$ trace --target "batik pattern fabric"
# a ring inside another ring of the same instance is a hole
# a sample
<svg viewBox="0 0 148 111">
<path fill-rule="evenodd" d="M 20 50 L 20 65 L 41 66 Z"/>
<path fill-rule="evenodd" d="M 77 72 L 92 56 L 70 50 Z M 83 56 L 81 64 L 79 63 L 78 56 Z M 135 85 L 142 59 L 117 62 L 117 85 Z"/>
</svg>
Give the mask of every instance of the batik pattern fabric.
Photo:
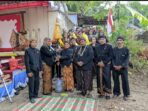
<svg viewBox="0 0 148 111">
<path fill-rule="evenodd" d="M 63 73 L 64 82 L 64 86 L 65 90 L 73 90 L 74 88 L 74 83 L 73 72 L 73 68 L 72 64 L 69 66 L 64 66 L 62 70 L 63 71 L 62 75 Z"/>
<path fill-rule="evenodd" d="M 77 82 L 77 90 L 84 91 L 82 90 L 86 91 L 89 90 L 87 91 L 92 91 L 93 87 L 92 86 L 92 72 L 87 70 L 77 70 L 76 76 Z"/>
<path fill-rule="evenodd" d="M 43 64 L 43 94 L 47 94 L 51 93 L 52 89 L 52 68 L 46 64 Z"/>
</svg>

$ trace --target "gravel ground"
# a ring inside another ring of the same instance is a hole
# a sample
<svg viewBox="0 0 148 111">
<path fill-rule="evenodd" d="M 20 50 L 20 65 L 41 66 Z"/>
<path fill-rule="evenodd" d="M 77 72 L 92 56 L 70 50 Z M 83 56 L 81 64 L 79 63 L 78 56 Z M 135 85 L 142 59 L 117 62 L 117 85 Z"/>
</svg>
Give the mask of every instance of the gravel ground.
<svg viewBox="0 0 148 111">
<path fill-rule="evenodd" d="M 145 74 L 145 76 L 141 75 L 137 75 L 137 74 L 133 76 L 133 74 L 132 73 L 129 77 L 130 87 L 131 91 L 131 95 L 128 101 L 124 101 L 122 98 L 123 98 L 123 95 L 115 99 L 106 100 L 105 98 L 101 98 L 101 99 L 98 98 L 98 94 L 96 92 L 96 80 L 94 80 L 94 90 L 92 92 L 94 100 L 95 98 L 98 102 L 98 111 L 148 111 L 148 104 L 147 106 L 148 100 L 148 78 Z M 19 106 L 21 104 L 25 102 L 28 102 L 28 87 L 24 88 L 26 89 L 20 91 L 20 94 L 14 97 L 13 98 L 13 103 L 9 103 L 9 100 L 5 100 L 4 102 L 0 103 L 0 111 L 11 111 L 15 108 Z M 71 97 L 79 97 L 75 94 L 78 92 L 74 91 L 73 93 L 68 93 L 68 96 Z M 59 95 L 60 97 L 60 94 L 53 92 L 53 95 Z M 40 93 L 41 95 L 41 90 Z"/>
</svg>

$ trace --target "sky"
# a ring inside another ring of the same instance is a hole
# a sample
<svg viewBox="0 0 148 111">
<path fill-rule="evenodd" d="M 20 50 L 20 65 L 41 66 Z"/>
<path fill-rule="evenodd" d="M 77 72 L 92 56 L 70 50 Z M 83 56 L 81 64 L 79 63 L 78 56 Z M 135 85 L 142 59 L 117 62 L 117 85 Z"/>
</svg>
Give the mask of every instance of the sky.
<svg viewBox="0 0 148 111">
<path fill-rule="evenodd" d="M 148 3 L 148 1 L 138 1 L 143 5 L 147 5 Z M 125 4 L 130 1 L 121 1 L 121 3 Z"/>
<path fill-rule="evenodd" d="M 144 5 L 145 3 L 147 6 L 148 2 L 148 1 L 140 1 L 140 3 Z"/>
<path fill-rule="evenodd" d="M 143 5 L 148 5 L 148 1 L 138 1 Z M 117 1 L 112 1 L 111 6 L 111 7 L 116 5 L 117 3 Z M 131 1 L 120 1 L 120 4 L 126 4 Z M 105 8 L 108 9 L 110 7 L 109 4 L 108 5 L 107 4 Z M 100 4 L 103 6 L 105 6 L 105 3 L 102 3 L 104 4 Z"/>
</svg>

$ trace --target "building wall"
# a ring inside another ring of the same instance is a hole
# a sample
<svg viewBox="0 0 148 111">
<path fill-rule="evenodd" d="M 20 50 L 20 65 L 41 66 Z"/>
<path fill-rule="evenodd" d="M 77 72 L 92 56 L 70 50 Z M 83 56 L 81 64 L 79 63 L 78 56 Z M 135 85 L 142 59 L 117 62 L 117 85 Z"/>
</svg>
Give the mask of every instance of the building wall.
<svg viewBox="0 0 148 111">
<path fill-rule="evenodd" d="M 72 14 L 68 15 L 69 19 L 77 26 L 78 25 L 77 14 Z"/>
<path fill-rule="evenodd" d="M 56 21 L 56 20 L 58 13 L 57 11 L 49 11 L 48 14 L 48 22 L 49 26 L 48 31 L 49 29 L 48 33 L 49 31 L 49 37 L 52 38 L 53 37 L 54 29 Z M 51 18 L 52 16 L 52 20 Z"/>
<path fill-rule="evenodd" d="M 39 46 L 41 46 L 43 42 L 43 40 L 45 37 L 49 37 L 48 32 L 49 31 L 48 28 L 50 24 L 48 24 L 48 11 L 47 7 L 36 7 L 38 8 L 26 9 L 28 10 L 25 17 L 26 20 L 25 25 L 26 23 L 26 28 L 29 32 L 29 34 L 28 34 L 30 38 L 36 38 L 38 40 Z"/>
<path fill-rule="evenodd" d="M 49 11 L 48 14 L 49 17 L 48 16 L 49 21 L 48 19 L 50 25 L 49 26 L 49 33 L 50 31 L 49 36 L 51 39 L 53 37 L 54 29 L 56 21 L 56 18 L 59 24 L 61 29 L 61 34 L 63 29 L 64 29 L 68 30 L 72 28 L 73 28 L 74 24 L 62 13 L 61 13 L 58 11 Z M 52 17 L 52 19 L 50 19 L 51 15 Z"/>
<path fill-rule="evenodd" d="M 23 9 L 11 10 L 4 11 L 0 11 L 0 14 L 11 13 L 19 12 L 22 11 L 26 11 L 25 15 L 24 13 L 25 30 L 27 30 L 28 34 L 26 36 L 28 39 L 35 38 L 37 39 L 39 44 L 38 46 L 41 46 L 43 42 L 44 37 L 49 37 L 48 33 L 49 34 L 48 30 L 49 31 L 48 29 L 50 24 L 48 24 L 48 8 L 46 7 L 37 7 L 35 8 L 30 8 L 26 9 L 28 8 Z"/>
<path fill-rule="evenodd" d="M 74 25 L 68 17 L 67 18 L 65 14 L 64 16 L 64 14 L 59 12 L 58 15 L 58 20 L 61 27 L 61 29 L 64 29 L 68 30 L 72 28 L 73 28 Z"/>
<path fill-rule="evenodd" d="M 38 40 L 38 48 L 42 45 L 43 41 L 43 40 L 45 37 L 49 37 L 52 38 L 53 36 L 54 29 L 56 21 L 56 17 L 58 19 L 61 29 L 61 33 L 63 28 L 64 30 L 64 28 L 68 30 L 68 29 L 73 28 L 74 25 L 68 18 L 67 16 L 66 18 L 64 14 L 59 12 L 60 11 L 51 11 L 47 8 L 49 7 L 36 7 L 34 8 L 28 8 L 12 10 L 2 11 L 0 11 L 0 14 L 13 13 L 22 11 L 26 11 L 25 15 L 24 13 L 25 31 L 26 29 L 28 33 L 27 33 L 26 37 L 29 39 L 34 38 Z"/>
</svg>

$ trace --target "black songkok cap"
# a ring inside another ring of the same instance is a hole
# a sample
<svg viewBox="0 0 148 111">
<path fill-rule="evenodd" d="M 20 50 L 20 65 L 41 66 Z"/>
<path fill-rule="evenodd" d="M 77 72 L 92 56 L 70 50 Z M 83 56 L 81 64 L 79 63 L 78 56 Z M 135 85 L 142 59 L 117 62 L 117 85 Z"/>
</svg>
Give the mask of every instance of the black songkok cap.
<svg viewBox="0 0 148 111">
<path fill-rule="evenodd" d="M 103 38 L 106 39 L 106 36 L 102 35 L 103 36 L 99 36 L 99 39 Z"/>
<path fill-rule="evenodd" d="M 118 38 L 117 36 L 117 41 L 120 39 L 124 41 L 124 37 L 120 36 Z"/>
</svg>

